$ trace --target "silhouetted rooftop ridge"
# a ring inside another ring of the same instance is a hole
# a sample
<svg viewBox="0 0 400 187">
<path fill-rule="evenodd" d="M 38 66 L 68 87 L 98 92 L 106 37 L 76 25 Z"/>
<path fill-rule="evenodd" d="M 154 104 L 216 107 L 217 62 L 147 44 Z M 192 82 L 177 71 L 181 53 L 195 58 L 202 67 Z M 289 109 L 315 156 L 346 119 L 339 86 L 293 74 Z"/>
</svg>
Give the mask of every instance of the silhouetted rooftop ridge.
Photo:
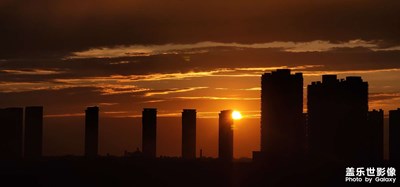
<svg viewBox="0 0 400 187">
<path fill-rule="evenodd" d="M 337 79 L 337 75 L 322 75 L 322 81 L 317 81 L 311 82 L 311 85 L 323 85 L 327 84 L 342 83 L 365 83 L 362 78 L 361 76 L 348 76 L 344 79 Z"/>
<path fill-rule="evenodd" d="M 351 82 L 363 82 L 362 78 L 359 76 L 347 76 L 346 79 L 346 81 Z"/>
<path fill-rule="evenodd" d="M 219 112 L 221 113 L 219 114 L 225 114 L 232 113 L 234 111 L 232 110 L 223 110 Z"/>
<path fill-rule="evenodd" d="M 90 106 L 92 107 L 87 107 L 86 111 L 98 111 L 99 109 L 99 107 L 97 106 Z"/>
<path fill-rule="evenodd" d="M 183 112 L 196 112 L 196 109 L 183 109 Z"/>
<path fill-rule="evenodd" d="M 291 74 L 291 69 L 276 69 L 275 71 L 267 72 L 269 73 L 265 73 L 261 76 L 263 77 L 278 76 L 278 77 L 283 76 L 302 76 L 302 73 L 299 72 L 294 74 Z"/>
<path fill-rule="evenodd" d="M 322 82 L 325 83 L 329 83 L 327 84 L 331 83 L 335 83 L 338 82 L 337 77 L 337 75 L 322 75 Z"/>
<path fill-rule="evenodd" d="M 157 108 L 144 108 L 143 111 L 157 111 Z"/>
</svg>

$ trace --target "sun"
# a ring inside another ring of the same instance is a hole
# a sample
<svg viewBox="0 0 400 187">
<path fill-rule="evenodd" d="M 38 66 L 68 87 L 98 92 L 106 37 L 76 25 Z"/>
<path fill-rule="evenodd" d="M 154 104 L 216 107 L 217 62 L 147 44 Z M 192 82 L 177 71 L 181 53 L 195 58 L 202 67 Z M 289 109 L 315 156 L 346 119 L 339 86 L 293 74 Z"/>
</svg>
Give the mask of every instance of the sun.
<svg viewBox="0 0 400 187">
<path fill-rule="evenodd" d="M 242 116 L 240 112 L 238 111 L 233 111 L 232 113 L 232 117 L 235 121 L 236 120 L 242 119 Z"/>
</svg>

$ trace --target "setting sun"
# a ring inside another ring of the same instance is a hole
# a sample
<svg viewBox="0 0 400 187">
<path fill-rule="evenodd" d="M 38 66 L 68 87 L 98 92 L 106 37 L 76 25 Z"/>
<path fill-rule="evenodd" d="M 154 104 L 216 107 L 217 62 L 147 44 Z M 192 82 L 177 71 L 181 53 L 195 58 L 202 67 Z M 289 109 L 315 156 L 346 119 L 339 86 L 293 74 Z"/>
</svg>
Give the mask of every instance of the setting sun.
<svg viewBox="0 0 400 187">
<path fill-rule="evenodd" d="M 233 111 L 232 113 L 232 117 L 235 121 L 236 120 L 242 119 L 242 116 L 240 112 L 238 111 Z"/>
</svg>

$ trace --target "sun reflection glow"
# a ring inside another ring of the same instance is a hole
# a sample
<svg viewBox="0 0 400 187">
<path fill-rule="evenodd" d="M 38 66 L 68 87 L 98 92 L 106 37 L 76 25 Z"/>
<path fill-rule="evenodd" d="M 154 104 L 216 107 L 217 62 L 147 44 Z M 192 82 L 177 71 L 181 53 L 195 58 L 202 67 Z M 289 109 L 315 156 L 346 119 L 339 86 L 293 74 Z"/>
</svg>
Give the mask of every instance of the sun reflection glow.
<svg viewBox="0 0 400 187">
<path fill-rule="evenodd" d="M 240 112 L 238 111 L 233 111 L 232 113 L 232 117 L 235 121 L 236 120 L 242 119 L 242 116 Z"/>
</svg>

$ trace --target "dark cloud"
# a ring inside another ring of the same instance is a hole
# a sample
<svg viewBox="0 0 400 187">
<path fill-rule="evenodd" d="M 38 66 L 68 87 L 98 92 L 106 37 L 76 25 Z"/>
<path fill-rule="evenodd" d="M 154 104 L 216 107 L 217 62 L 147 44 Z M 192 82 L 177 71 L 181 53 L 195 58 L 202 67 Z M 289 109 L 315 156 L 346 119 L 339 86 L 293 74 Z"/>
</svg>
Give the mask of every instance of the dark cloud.
<svg viewBox="0 0 400 187">
<path fill-rule="evenodd" d="M 380 101 L 387 100 L 400 99 L 400 92 L 391 92 L 387 93 L 370 93 L 369 95 L 369 99 L 371 102 L 375 102 Z"/>
<path fill-rule="evenodd" d="M 400 14 L 400 2 L 388 0 L 375 1 L 371 0 L 323 1 L 246 1 L 242 0 L 225 2 L 205 1 L 137 1 L 117 0 L 113 1 L 99 0 L 82 1 L 74 0 L 62 0 L 56 1 L 39 0 L 35 1 L 10 1 L 0 4 L 0 23 L 2 27 L 0 35 L 1 45 L 0 58 L 16 58 L 25 56 L 51 56 L 63 54 L 99 46 L 107 46 L 137 44 L 190 43 L 202 41 L 209 41 L 255 43 L 273 41 L 307 41 L 316 40 L 345 41 L 353 39 L 376 40 L 384 40 L 383 45 L 398 45 L 400 40 Z"/>
<path fill-rule="evenodd" d="M 196 72 L 205 72 L 214 71 L 220 69 L 227 69 L 269 67 L 314 65 L 318 65 L 300 71 L 338 71 L 361 70 L 374 70 L 400 68 L 400 51 L 374 51 L 364 48 L 342 48 L 324 52 L 304 52 L 298 53 L 286 52 L 276 49 L 248 49 L 228 48 L 213 48 L 204 53 L 186 55 L 180 54 L 155 55 L 146 57 L 131 57 L 63 60 L 59 59 L 33 59 L 11 60 L 0 63 L 0 80 L 4 82 L 50 82 L 54 84 L 64 85 L 69 81 L 58 81 L 69 79 L 81 79 L 83 78 L 97 80 L 115 75 L 120 76 L 124 76 L 131 81 L 149 80 L 150 75 L 152 80 L 157 80 L 157 77 L 165 77 L 169 75 L 154 75 L 157 74 L 170 74 Z M 30 74 L 30 72 L 45 72 L 43 73 Z M 179 75 L 171 75 L 179 78 Z"/>
</svg>

